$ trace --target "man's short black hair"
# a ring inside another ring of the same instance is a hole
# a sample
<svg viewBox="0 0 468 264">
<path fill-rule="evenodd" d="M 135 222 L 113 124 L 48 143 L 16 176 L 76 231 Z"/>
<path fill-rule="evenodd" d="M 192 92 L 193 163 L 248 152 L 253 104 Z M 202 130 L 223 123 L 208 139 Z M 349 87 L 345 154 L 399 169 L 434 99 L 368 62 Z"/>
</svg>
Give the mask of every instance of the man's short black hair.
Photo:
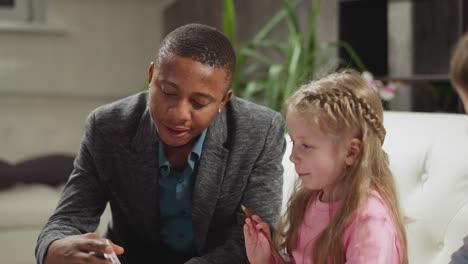
<svg viewBox="0 0 468 264">
<path fill-rule="evenodd" d="M 226 72 L 226 78 L 227 90 L 231 85 L 236 65 L 236 58 L 234 50 L 230 42 L 225 35 L 216 29 L 202 24 L 187 24 L 176 29 L 168 34 L 163 40 L 157 57 L 156 64 L 159 64 L 162 60 L 171 56 L 176 56 L 185 57 L 209 66 L 216 68 L 223 68 Z"/>
</svg>

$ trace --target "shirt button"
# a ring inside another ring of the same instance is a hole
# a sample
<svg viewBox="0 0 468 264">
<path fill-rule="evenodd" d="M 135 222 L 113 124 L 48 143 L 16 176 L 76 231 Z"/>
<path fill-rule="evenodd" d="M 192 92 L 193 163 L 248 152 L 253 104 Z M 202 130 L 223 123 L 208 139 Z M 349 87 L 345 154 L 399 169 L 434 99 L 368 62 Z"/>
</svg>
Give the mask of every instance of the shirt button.
<svg viewBox="0 0 468 264">
<path fill-rule="evenodd" d="M 184 239 L 185 238 L 184 234 L 180 233 L 178 235 L 179 240 L 180 239 Z"/>
</svg>

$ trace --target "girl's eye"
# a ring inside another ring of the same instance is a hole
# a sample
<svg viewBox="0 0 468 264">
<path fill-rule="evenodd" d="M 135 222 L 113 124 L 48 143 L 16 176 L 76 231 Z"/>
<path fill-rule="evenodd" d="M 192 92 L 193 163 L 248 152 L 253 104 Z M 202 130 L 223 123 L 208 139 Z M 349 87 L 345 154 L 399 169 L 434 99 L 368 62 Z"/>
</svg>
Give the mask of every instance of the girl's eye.
<svg viewBox="0 0 468 264">
<path fill-rule="evenodd" d="M 302 147 L 307 149 L 311 147 L 311 146 L 304 144 L 302 144 Z"/>
</svg>

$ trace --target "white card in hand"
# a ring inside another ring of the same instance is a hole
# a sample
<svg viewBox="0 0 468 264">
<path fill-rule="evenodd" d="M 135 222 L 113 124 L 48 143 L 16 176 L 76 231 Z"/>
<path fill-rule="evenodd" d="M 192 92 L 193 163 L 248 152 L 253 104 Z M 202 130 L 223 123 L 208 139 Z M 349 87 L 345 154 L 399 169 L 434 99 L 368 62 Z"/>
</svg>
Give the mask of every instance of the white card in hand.
<svg viewBox="0 0 468 264">
<path fill-rule="evenodd" d="M 104 257 L 112 262 L 112 264 L 121 264 L 119 260 L 114 251 L 113 250 L 111 254 L 108 254 L 104 253 Z M 106 243 L 111 246 L 109 240 L 106 239 Z"/>
</svg>

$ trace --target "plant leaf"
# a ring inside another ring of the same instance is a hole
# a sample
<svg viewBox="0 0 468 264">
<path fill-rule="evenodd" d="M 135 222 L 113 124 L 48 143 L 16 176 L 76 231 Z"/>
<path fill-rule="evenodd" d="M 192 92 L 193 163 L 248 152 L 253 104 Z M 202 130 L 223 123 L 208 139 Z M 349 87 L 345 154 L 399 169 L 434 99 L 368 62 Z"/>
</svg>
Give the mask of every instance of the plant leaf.
<svg viewBox="0 0 468 264">
<path fill-rule="evenodd" d="M 267 89 L 268 95 L 267 93 L 268 99 L 268 105 L 272 107 L 273 109 L 277 109 L 281 108 L 282 102 L 283 97 L 281 95 L 281 91 L 280 87 L 282 84 L 281 80 L 281 76 L 283 71 L 283 65 L 279 64 L 274 64 L 272 65 L 271 65 L 268 71 L 267 80 L 265 87 Z"/>
<path fill-rule="evenodd" d="M 290 35 L 296 34 L 300 34 L 300 28 L 298 23 L 297 18 L 294 13 L 293 9 L 289 1 L 290 0 L 283 0 L 283 6 L 286 13 L 287 22 Z"/>
<path fill-rule="evenodd" d="M 226 36 L 231 42 L 232 43 L 236 43 L 236 21 L 235 10 L 233 0 L 224 0 L 223 11 L 222 20 L 223 18 L 223 31 Z"/>
<path fill-rule="evenodd" d="M 315 37 L 316 33 L 317 19 L 319 12 L 321 4 L 321 0 L 314 0 L 314 3 L 311 9 L 309 17 L 308 27 L 306 37 L 306 49 L 309 51 L 315 50 L 315 44 L 316 40 Z"/>
<path fill-rule="evenodd" d="M 268 65 L 272 64 L 272 61 L 267 57 L 255 50 L 251 48 L 245 47 L 238 52 L 246 56 L 254 58 L 263 63 Z"/>
<path fill-rule="evenodd" d="M 336 46 L 344 48 L 344 49 L 350 56 L 353 61 L 354 61 L 361 72 L 368 71 L 366 66 L 364 64 L 361 59 L 358 55 L 356 51 L 352 48 L 350 44 L 344 41 L 338 41 L 336 42 L 332 42 L 328 44 L 332 45 L 336 45 Z"/>
<path fill-rule="evenodd" d="M 299 60 L 301 55 L 302 49 L 301 41 L 302 39 L 300 35 L 295 35 L 290 41 L 292 44 L 292 48 L 290 58 L 288 65 L 288 76 L 285 89 L 284 98 L 286 98 L 298 87 L 296 87 L 298 79 L 297 77 L 298 75 L 302 75 L 302 73 L 300 73 L 298 68 L 299 64 Z"/>
<path fill-rule="evenodd" d="M 258 42 L 266 37 L 266 36 L 283 18 L 287 15 L 287 11 L 283 9 L 280 11 L 268 21 L 265 25 L 255 36 L 253 40 L 254 43 Z M 292 6 L 290 7 L 294 7 L 302 0 L 292 0 L 290 4 Z"/>
<path fill-rule="evenodd" d="M 263 72 L 267 70 L 266 69 L 267 67 L 263 64 L 255 63 L 251 63 L 251 64 L 244 68 L 242 71 L 243 76 L 248 76 L 255 73 L 259 71 Z"/>
<path fill-rule="evenodd" d="M 252 43 L 252 47 L 257 47 L 270 48 L 276 51 L 280 56 L 285 57 L 287 53 L 287 51 L 288 45 L 280 41 L 274 40 L 265 39 L 258 42 Z"/>
<path fill-rule="evenodd" d="M 259 82 L 255 81 L 250 81 L 246 86 L 244 93 L 242 94 L 242 98 L 246 100 L 252 100 L 254 93 L 260 89 L 260 85 Z"/>
</svg>

